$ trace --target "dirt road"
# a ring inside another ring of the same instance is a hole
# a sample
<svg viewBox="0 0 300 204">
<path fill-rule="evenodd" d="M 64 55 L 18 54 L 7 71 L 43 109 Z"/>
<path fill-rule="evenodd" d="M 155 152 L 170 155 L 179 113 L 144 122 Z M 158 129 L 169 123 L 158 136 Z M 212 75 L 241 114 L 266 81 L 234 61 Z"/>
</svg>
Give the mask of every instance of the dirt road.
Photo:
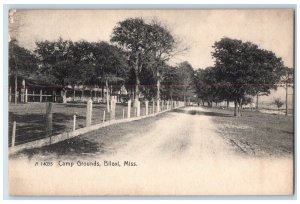
<svg viewBox="0 0 300 204">
<path fill-rule="evenodd" d="M 187 107 L 187 108 L 168 113 L 166 116 L 152 124 L 150 130 L 141 135 L 140 133 L 130 133 L 124 137 L 124 141 L 118 142 L 115 147 L 116 151 L 114 156 L 123 157 L 135 158 L 144 160 L 146 158 L 150 159 L 152 158 L 164 160 L 174 159 L 173 158 L 185 160 L 202 159 L 210 159 L 218 157 L 225 157 L 227 158 L 233 154 L 233 150 L 231 146 L 225 143 L 225 141 L 216 133 L 215 128 L 210 116 L 202 115 L 196 115 L 194 111 L 205 112 L 201 107 Z"/>
<path fill-rule="evenodd" d="M 134 124 L 128 123 L 125 130 L 117 126 L 111 128 L 119 128 L 120 136 L 114 135 L 115 139 L 103 137 L 105 131 L 83 136 L 73 140 L 75 145 L 70 148 L 71 143 L 66 143 L 34 156 L 28 161 L 10 160 L 10 188 L 12 193 L 26 195 L 34 193 L 44 195 L 173 195 L 256 195 L 289 194 L 293 192 L 293 160 L 286 158 L 277 159 L 245 157 L 241 155 L 236 155 L 233 145 L 225 141 L 218 135 L 212 120 L 212 115 L 199 107 L 189 107 L 167 113 L 163 116 L 154 118 L 151 123 L 136 122 L 140 127 L 127 131 Z M 51 159 L 53 167 L 43 167 L 34 165 L 36 161 Z M 70 149 L 55 158 L 56 149 Z M 72 152 L 78 152 L 74 157 L 70 157 Z M 91 149 L 91 144 L 95 151 L 86 151 Z M 40 180 L 43 180 L 43 187 L 41 188 Z M 81 140 L 81 146 L 75 142 Z M 84 148 L 81 152 L 76 149 Z"/>
</svg>

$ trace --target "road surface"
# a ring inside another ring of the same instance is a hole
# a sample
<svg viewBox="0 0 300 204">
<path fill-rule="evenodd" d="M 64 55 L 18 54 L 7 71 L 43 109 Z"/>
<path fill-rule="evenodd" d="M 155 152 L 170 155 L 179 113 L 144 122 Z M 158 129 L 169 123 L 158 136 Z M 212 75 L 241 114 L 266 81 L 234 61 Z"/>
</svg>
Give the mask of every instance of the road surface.
<svg viewBox="0 0 300 204">
<path fill-rule="evenodd" d="M 166 116 L 154 122 L 149 129 L 151 131 L 147 131 L 142 134 L 138 133 L 130 133 L 124 136 L 124 141 L 117 142 L 114 148 L 116 151 L 113 157 L 122 157 L 135 158 L 143 160 L 146 158 L 151 159 L 151 158 L 165 160 L 174 159 L 190 160 L 219 158 L 223 157 L 228 158 L 234 154 L 233 147 L 226 143 L 217 133 L 214 125 L 211 119 L 211 116 L 199 115 L 195 114 L 195 111 L 204 112 L 205 110 L 200 107 L 188 107 L 178 111 L 167 113 Z"/>
<path fill-rule="evenodd" d="M 293 190 L 293 163 L 292 159 L 283 158 L 279 159 L 245 157 L 241 155 L 236 155 L 233 145 L 225 141 L 218 135 L 210 114 L 205 114 L 205 110 L 200 107 L 186 107 L 186 108 L 167 113 L 150 124 L 140 125 L 136 131 L 123 132 L 120 136 L 108 144 L 104 141 L 110 141 L 108 137 L 103 139 L 98 131 L 94 134 L 88 134 L 78 138 L 84 139 L 85 143 L 79 148 L 94 144 L 96 151 L 83 151 L 77 154 L 75 159 L 68 154 L 53 158 L 54 153 L 48 152 L 42 155 L 35 155 L 28 161 L 10 160 L 10 175 L 12 192 L 27 195 L 33 192 L 44 195 L 159 195 L 234 195 L 241 194 L 245 195 L 284 194 L 290 194 Z M 34 167 L 35 161 L 52 160 L 54 167 Z M 100 167 L 92 166 L 99 161 Z M 139 121 L 135 124 L 144 124 Z M 67 145 L 60 148 L 69 148 Z M 67 165 L 73 162 L 73 166 Z M 41 179 L 43 184 L 41 189 Z M 128 127 L 132 124 L 127 123 Z"/>
</svg>

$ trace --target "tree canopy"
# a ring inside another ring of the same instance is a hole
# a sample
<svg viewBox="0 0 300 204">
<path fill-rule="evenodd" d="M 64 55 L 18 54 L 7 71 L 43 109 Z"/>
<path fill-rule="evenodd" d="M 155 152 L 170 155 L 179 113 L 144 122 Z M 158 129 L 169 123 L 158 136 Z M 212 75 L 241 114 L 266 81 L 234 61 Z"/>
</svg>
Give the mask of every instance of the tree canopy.
<svg viewBox="0 0 300 204">
<path fill-rule="evenodd" d="M 154 19 L 150 23 L 146 23 L 142 18 L 130 18 L 120 22 L 114 29 L 112 34 L 111 41 L 123 49 L 126 54 L 128 58 L 129 64 L 134 72 L 135 78 L 135 99 L 137 100 L 139 97 L 139 89 L 141 77 L 140 76 L 141 72 L 150 74 L 152 72 L 153 77 L 147 77 L 156 80 L 157 91 L 157 99 L 160 99 L 160 83 L 162 79 L 162 74 L 165 62 L 169 60 L 171 56 L 175 49 L 176 42 L 171 34 L 168 29 L 161 25 L 161 23 Z M 149 92 L 153 93 L 153 89 L 146 91 L 149 96 Z M 144 90 L 148 87 L 143 87 L 143 91 L 145 94 Z M 146 78 L 144 76 L 141 78 Z"/>
<path fill-rule="evenodd" d="M 12 76 L 16 76 L 18 75 L 27 78 L 31 78 L 35 77 L 35 75 L 38 69 L 38 63 L 36 56 L 30 51 L 24 48 L 19 46 L 16 40 L 11 40 L 9 44 L 9 75 Z"/>
<path fill-rule="evenodd" d="M 105 42 L 90 42 L 84 41 L 74 42 L 61 39 L 52 42 L 46 41 L 37 42 L 35 52 L 37 55 L 41 64 L 40 70 L 53 81 L 61 85 L 75 84 L 96 85 L 103 84 L 107 80 L 114 83 L 118 77 L 125 81 L 129 70 L 126 61 L 126 59 L 123 52 L 118 48 Z"/>
</svg>

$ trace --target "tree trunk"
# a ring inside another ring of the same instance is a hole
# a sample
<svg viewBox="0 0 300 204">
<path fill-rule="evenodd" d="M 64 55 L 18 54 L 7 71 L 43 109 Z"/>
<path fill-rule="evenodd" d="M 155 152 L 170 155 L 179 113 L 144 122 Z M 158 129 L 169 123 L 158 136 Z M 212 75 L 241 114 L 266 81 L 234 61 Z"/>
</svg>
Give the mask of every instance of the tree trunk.
<svg viewBox="0 0 300 204">
<path fill-rule="evenodd" d="M 140 81 L 138 75 L 136 78 L 135 92 L 134 97 L 134 107 L 137 107 L 139 99 L 139 89 Z"/>
<path fill-rule="evenodd" d="M 229 109 L 229 100 L 227 100 L 226 108 Z"/>
<path fill-rule="evenodd" d="M 161 101 L 160 94 L 160 82 L 159 73 L 157 70 L 157 85 L 156 83 L 157 87 L 156 99 L 157 101 L 157 112 L 161 112 L 160 111 L 162 107 L 160 107 L 160 99 Z"/>
<path fill-rule="evenodd" d="M 107 79 L 105 83 L 106 85 L 106 98 L 107 108 L 107 112 L 110 112 L 110 108 L 109 99 L 110 98 L 109 95 L 110 97 L 109 92 L 110 92 L 109 89 L 108 83 Z"/>
<path fill-rule="evenodd" d="M 160 100 L 160 74 L 158 70 L 156 71 L 157 83 L 157 92 L 156 96 L 157 100 Z"/>
<path fill-rule="evenodd" d="M 102 101 L 104 98 L 104 86 L 102 86 L 101 97 L 102 95 Z"/>
<path fill-rule="evenodd" d="M 234 116 L 237 116 L 237 101 L 235 99 L 234 104 Z"/>
<path fill-rule="evenodd" d="M 76 95 L 75 92 L 76 94 L 75 90 L 75 86 L 73 86 L 73 102 L 75 102 L 75 97 Z"/>
<path fill-rule="evenodd" d="M 240 108 L 239 112 L 239 116 L 242 116 L 242 99 L 240 99 L 239 104 L 239 108 Z"/>
<path fill-rule="evenodd" d="M 139 52 L 136 53 L 135 69 L 136 82 L 135 87 L 134 103 L 134 107 L 137 107 L 139 98 L 139 87 L 140 83 L 139 74 Z"/>
<path fill-rule="evenodd" d="M 17 88 L 17 83 L 18 85 L 17 80 L 18 78 L 16 73 L 15 78 L 15 94 L 14 103 L 17 104 L 18 93 Z"/>
<path fill-rule="evenodd" d="M 81 101 L 83 101 L 84 95 L 84 90 L 82 90 L 81 97 Z"/>
</svg>

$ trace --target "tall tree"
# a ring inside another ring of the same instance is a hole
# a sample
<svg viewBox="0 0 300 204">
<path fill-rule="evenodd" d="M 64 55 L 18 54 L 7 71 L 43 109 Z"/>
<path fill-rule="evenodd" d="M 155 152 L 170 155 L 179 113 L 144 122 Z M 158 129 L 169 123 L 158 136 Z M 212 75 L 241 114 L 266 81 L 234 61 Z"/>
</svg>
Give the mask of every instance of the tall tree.
<svg viewBox="0 0 300 204">
<path fill-rule="evenodd" d="M 156 99 L 160 101 L 160 90 L 161 82 L 163 79 L 164 68 L 166 68 L 165 64 L 170 58 L 176 54 L 176 46 L 177 44 L 174 38 L 168 29 L 164 26 L 157 19 L 153 19 L 149 27 L 149 31 L 148 44 L 150 45 L 149 60 L 150 61 L 148 64 L 151 68 L 153 72 L 156 79 L 156 84 L 157 90 Z"/>
<path fill-rule="evenodd" d="M 63 87 L 62 88 L 61 95 L 65 104 L 66 102 L 66 93 L 65 86 L 66 86 L 73 82 L 74 78 L 75 78 L 72 73 L 77 75 L 79 73 L 73 69 L 77 67 L 74 64 L 74 56 L 73 47 L 74 45 L 72 41 L 62 40 L 64 39 L 60 38 L 56 41 L 42 41 L 36 42 L 36 47 L 35 52 L 39 59 L 41 65 L 40 70 L 43 75 L 46 76 L 45 80 L 50 81 L 59 85 Z"/>
<path fill-rule="evenodd" d="M 130 18 L 123 21 L 119 22 L 117 26 L 113 30 L 112 36 L 111 38 L 111 42 L 115 43 L 123 49 L 127 54 L 129 62 L 135 72 L 136 81 L 135 84 L 135 106 L 139 98 L 139 90 L 140 82 L 139 73 L 141 72 L 142 68 L 145 64 L 145 57 L 149 49 L 148 41 L 149 33 L 149 25 L 146 24 L 142 18 Z"/>
<path fill-rule="evenodd" d="M 180 87 L 183 97 L 185 104 L 187 101 L 187 96 L 191 96 L 192 93 L 193 95 L 194 83 L 194 71 L 191 65 L 187 61 L 183 61 L 185 62 L 180 63 L 177 70 L 177 74 L 180 78 L 179 77 L 180 83 Z"/>
<path fill-rule="evenodd" d="M 199 69 L 195 71 L 194 78 L 194 82 L 196 90 L 196 94 L 198 95 L 198 98 L 202 100 L 202 102 L 203 106 L 206 101 L 210 107 L 211 105 L 212 107 L 212 102 L 217 100 L 219 97 L 219 93 L 220 95 L 223 90 L 224 86 L 219 86 L 216 78 L 215 69 L 212 67 L 208 67 L 204 69 Z"/>
<path fill-rule="evenodd" d="M 38 69 L 36 56 L 30 51 L 18 45 L 18 43 L 16 40 L 12 39 L 9 43 L 9 76 L 13 76 L 14 77 L 15 95 L 15 101 L 13 102 L 17 103 L 17 99 L 18 77 L 25 78 L 35 78 L 36 76 L 35 74 Z"/>
<path fill-rule="evenodd" d="M 214 44 L 214 51 L 212 54 L 215 59 L 216 74 L 216 78 L 220 83 L 228 85 L 228 99 L 234 101 L 235 107 L 234 115 L 240 115 L 237 112 L 237 108 L 238 104 L 241 111 L 242 99 L 247 95 L 256 95 L 262 92 L 269 94 L 271 88 L 276 88 L 276 84 L 280 79 L 282 74 L 283 64 L 282 60 L 276 56 L 273 52 L 258 48 L 258 46 L 252 43 L 228 38 L 223 38 Z"/>
<path fill-rule="evenodd" d="M 111 45 L 106 42 L 99 42 L 94 45 L 95 68 L 95 73 L 100 83 L 105 86 L 107 95 L 106 97 L 107 105 L 107 111 L 110 111 L 109 105 L 109 101 L 110 93 L 114 90 L 111 90 L 113 85 L 120 88 L 120 85 L 125 83 L 129 76 L 129 69 L 125 53 L 122 50 L 115 46 Z"/>
</svg>

